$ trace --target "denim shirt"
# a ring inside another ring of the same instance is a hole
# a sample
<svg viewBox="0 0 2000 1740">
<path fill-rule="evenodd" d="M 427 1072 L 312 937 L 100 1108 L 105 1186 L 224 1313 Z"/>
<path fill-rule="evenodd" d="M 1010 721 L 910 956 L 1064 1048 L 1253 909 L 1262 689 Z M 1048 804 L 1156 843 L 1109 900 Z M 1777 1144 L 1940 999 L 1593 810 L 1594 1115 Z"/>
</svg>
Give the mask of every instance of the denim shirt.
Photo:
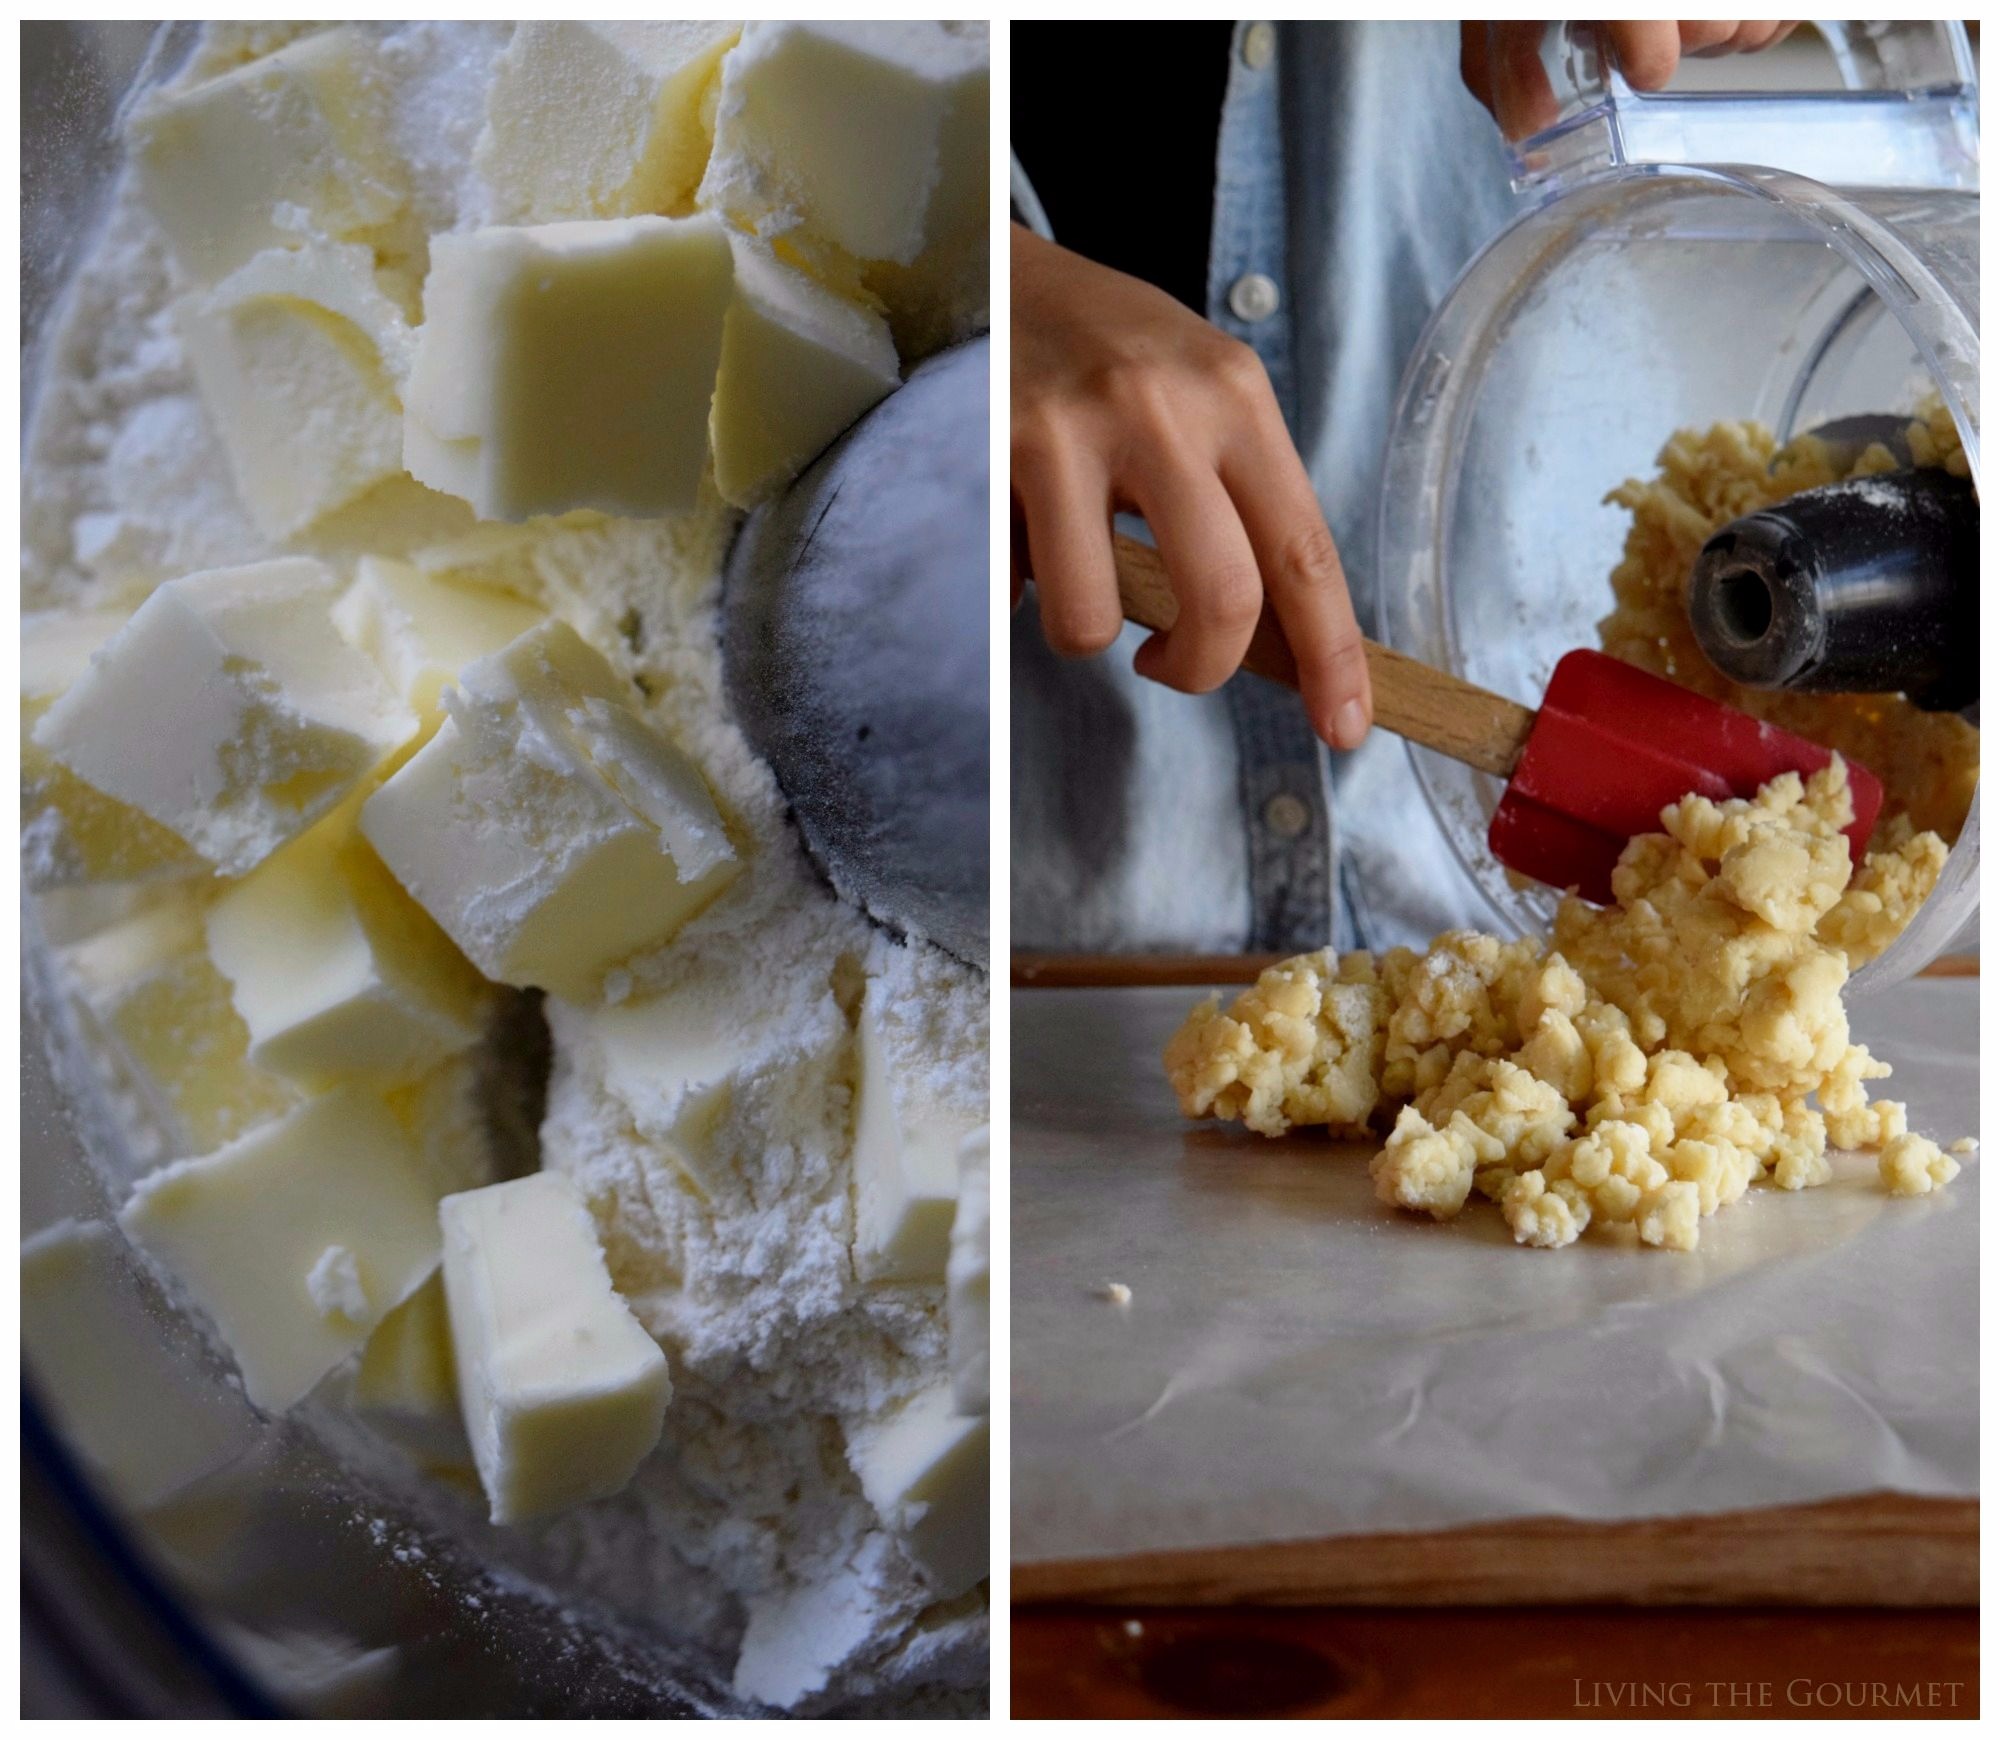
<svg viewBox="0 0 2000 1740">
<path fill-rule="evenodd" d="M 1477 915 L 1477 898 L 1418 793 L 1403 743 L 1378 731 L 1353 755 L 1330 753 L 1313 735 L 1295 694 L 1242 674 L 1208 697 L 1182 696 L 1136 678 L 1128 666 L 1144 632 L 1130 627 L 1102 659 L 1070 664 L 1047 652 L 1030 597 L 1012 627 L 1013 943 L 1021 949 L 1289 950 L 1413 943 Z M 1257 350 L 1335 534 L 1364 632 L 1377 631 L 1373 549 L 1376 489 L 1398 376 L 1429 315 L 1472 255 L 1518 211 L 1497 130 L 1459 81 L 1457 28 L 1449 23 L 1239 23 L 1219 133 L 1208 286 L 1210 320 Z M 1016 214 L 1033 225 L 1039 210 L 1017 169 Z"/>
</svg>

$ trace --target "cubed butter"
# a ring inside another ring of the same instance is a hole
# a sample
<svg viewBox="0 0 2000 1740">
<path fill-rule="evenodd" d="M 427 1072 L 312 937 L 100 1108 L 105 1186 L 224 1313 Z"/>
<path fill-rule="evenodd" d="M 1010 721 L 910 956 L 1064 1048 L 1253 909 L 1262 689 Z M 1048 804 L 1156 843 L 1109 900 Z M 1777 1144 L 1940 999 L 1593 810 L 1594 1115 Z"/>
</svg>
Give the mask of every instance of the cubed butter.
<svg viewBox="0 0 2000 1740">
<path fill-rule="evenodd" d="M 517 1052 L 536 1014 L 519 1002 L 503 1004 L 496 989 L 491 1021 L 478 1046 L 456 1053 L 423 1076 L 383 1091 L 384 1103 L 403 1126 L 422 1157 L 425 1173 L 437 1196 L 480 1187 L 534 1152 L 534 1113 L 529 1107 L 540 1105 L 540 1088 L 532 1070 L 524 1077 Z"/>
<path fill-rule="evenodd" d="M 708 423 L 733 275 L 727 234 L 715 218 L 678 218 L 646 217 L 479 230 L 434 239 L 424 295 L 425 313 L 405 402 L 405 464 L 416 479 L 469 502 L 483 519 L 513 520 L 586 508 L 643 519 L 692 511 L 708 453 Z"/>
<path fill-rule="evenodd" d="M 443 1200 L 444 1274 L 462 1415 L 495 1523 L 526 1521 L 621 1491 L 658 1441 L 672 1390 L 665 1356 L 612 1286 L 593 1220 L 572 1182 L 546 1171 Z"/>
<path fill-rule="evenodd" d="M 797 1120 L 793 1107 L 833 1092 L 852 1063 L 852 1026 L 830 987 L 810 979 L 776 987 L 753 959 L 721 964 L 709 946 L 647 971 L 648 989 L 588 1007 L 553 998 L 546 1004 L 555 1046 L 577 1079 L 633 1137 L 630 1178 L 644 1180 L 639 1217 L 655 1216 L 662 1230 L 658 1240 L 634 1230 L 640 1245 L 657 1245 L 660 1263 L 629 1261 L 622 1237 L 608 1233 L 607 1250 L 616 1280 L 635 1295 L 663 1283 L 639 1275 L 678 1274 L 684 1240 L 668 1228 L 688 1224 L 670 1199 L 685 1193 L 709 1207 L 691 1211 L 702 1217 L 742 1209 L 757 1195 L 770 1129 Z M 593 1208 L 628 1190 L 608 1183 L 589 1193 Z"/>
<path fill-rule="evenodd" d="M 188 54 L 185 70 L 190 79 L 208 79 L 229 72 L 272 53 L 303 36 L 325 27 L 313 21 L 209 21 L 198 35 Z"/>
<path fill-rule="evenodd" d="M 923 249 L 940 180 L 943 137 L 956 89 L 966 78 L 984 78 L 988 48 L 983 37 L 931 22 L 754 22 L 724 58 L 714 146 L 698 196 L 702 207 L 727 213 L 737 225 L 768 239 L 796 231 L 833 244 L 857 259 L 911 263 Z"/>
<path fill-rule="evenodd" d="M 358 29 L 343 27 L 308 35 L 241 68 L 188 86 L 168 86 L 144 101 L 128 125 L 128 144 L 142 197 L 168 239 L 177 266 L 192 282 L 212 285 L 265 248 L 297 243 L 302 228 L 336 240 L 362 236 L 394 219 L 406 200 L 406 173 L 391 148 L 386 94 L 370 43 Z"/>
<path fill-rule="evenodd" d="M 832 293 L 752 239 L 734 237 L 735 291 L 727 318 L 712 417 L 716 486 L 726 501 L 749 508 L 788 482 L 857 418 L 900 384 L 896 351 L 886 323 L 879 316 Z"/>
<path fill-rule="evenodd" d="M 128 620 L 129 611 L 114 608 L 32 611 L 20 617 L 21 647 L 20 690 L 24 718 L 37 718 L 85 673 L 93 657 Z"/>
<path fill-rule="evenodd" d="M 93 882 L 61 887 L 37 893 L 29 904 L 41 939 L 57 950 L 83 941 L 124 920 L 138 916 L 167 895 L 182 892 L 182 884 L 153 885 L 125 882 Z"/>
<path fill-rule="evenodd" d="M 949 1108 L 931 1102 L 893 1038 L 894 1013 L 885 1008 L 885 988 L 879 981 L 870 985 L 858 1021 L 857 1101 L 853 1153 L 855 1181 L 855 1265 L 864 1280 L 943 1282 L 959 1196 L 957 1150 L 969 1131 L 968 1122 Z"/>
<path fill-rule="evenodd" d="M 212 1154 L 170 1166 L 141 1179 L 118 1218 L 129 1236 L 171 1272 L 221 1332 L 256 1406 L 277 1413 L 303 1399 L 331 1369 L 363 1346 L 376 1325 L 435 1271 L 440 1251 L 437 1205 L 410 1137 L 377 1096 L 361 1088 L 345 1087 L 313 1099 Z"/>
<path fill-rule="evenodd" d="M 401 383 L 409 369 L 414 339 L 400 312 L 376 283 L 373 252 L 363 245 L 311 242 L 297 249 L 273 249 L 257 255 L 212 290 L 193 292 L 175 308 L 178 330 L 205 407 L 229 459 L 239 496 L 260 530 L 273 539 L 287 539 L 403 474 Z"/>
<path fill-rule="evenodd" d="M 365 1419 L 428 1466 L 470 1468 L 470 1449 L 460 1417 L 454 1355 L 441 1268 L 376 1326 L 361 1354 L 351 1392 L 354 1405 Z"/>
<path fill-rule="evenodd" d="M 202 1155 L 287 1112 L 298 1098 L 292 1087 L 249 1062 L 249 1033 L 231 1002 L 229 986 L 204 951 L 201 903 L 195 890 L 174 888 L 129 916 L 62 950 L 62 965 L 123 1083 L 140 1102 L 144 1122 L 160 1134 L 169 1156 Z"/>
<path fill-rule="evenodd" d="M 370 659 L 344 642 L 330 616 L 340 583 L 324 564 L 293 558 L 192 575 L 157 588 L 36 726 L 35 742 L 71 772 L 183 837 L 223 874 L 242 875 L 331 809 L 379 763 L 416 733 L 417 721 L 396 699 Z"/>
<path fill-rule="evenodd" d="M 660 1145 L 699 1194 L 709 1198 L 722 1187 L 729 1160 L 715 1140 L 717 1127 L 730 1102 L 732 1074 L 743 1064 L 743 1039 L 726 1015 L 689 986 L 656 995 L 639 997 L 587 1013 L 587 1040 L 606 1088 L 623 1104 L 639 1134 Z"/>
<path fill-rule="evenodd" d="M 864 274 L 865 289 L 885 306 L 900 354 L 908 364 L 986 328 L 990 323 L 989 79 L 985 54 L 953 84 L 940 143 L 940 173 L 931 198 L 922 250 L 913 263 L 872 262 Z M 983 43 L 984 25 L 959 26 L 979 32 Z"/>
<path fill-rule="evenodd" d="M 240 1400 L 177 1345 L 169 1321 L 136 1274 L 130 1254 L 113 1228 L 95 1221 L 64 1220 L 37 1233 L 22 1244 L 20 1285 L 22 1353 L 33 1392 L 54 1414 L 66 1441 L 122 1505 L 137 1511 L 153 1507 L 236 1459 L 252 1442 L 258 1425 Z"/>
<path fill-rule="evenodd" d="M 438 714 L 441 692 L 470 662 L 499 650 L 544 620 L 542 611 L 510 593 L 444 576 L 431 575 L 406 562 L 365 555 L 358 564 L 356 579 L 334 609 L 335 622 L 351 642 L 371 656 L 409 709 L 428 719 Z"/>
<path fill-rule="evenodd" d="M 215 899 L 205 921 L 209 951 L 249 1032 L 251 1063 L 315 1091 L 351 1077 L 385 1086 L 414 1079 L 478 1040 L 490 1007 L 489 988 L 434 922 L 406 893 L 357 831 L 357 806 L 350 801 Z"/>
<path fill-rule="evenodd" d="M 629 693 L 601 657 L 560 620 L 551 620 L 496 654 L 465 667 L 437 734 L 363 805 L 362 829 L 400 882 L 490 979 L 543 988 L 579 1003 L 596 997 L 608 969 L 671 938 L 724 890 L 743 868 L 708 788 L 695 765 L 629 709 Z"/>
<path fill-rule="evenodd" d="M 474 161 L 492 191 L 498 215 L 510 222 L 681 213 L 689 210 L 709 151 L 715 81 L 721 57 L 739 33 L 733 23 L 528 21 L 519 24 L 498 64 Z"/>
<path fill-rule="evenodd" d="M 21 791 L 24 873 L 32 886 L 50 888 L 74 882 L 133 881 L 196 873 L 206 868 L 187 842 L 157 822 L 81 780 L 32 741 L 32 730 L 57 699 L 85 673 L 92 655 L 122 628 L 129 613 L 113 610 L 31 612 L 21 618 Z"/>
<path fill-rule="evenodd" d="M 475 523 L 467 533 L 412 549 L 408 560 L 427 575 L 496 589 L 538 600 L 546 595 L 546 582 L 535 558 L 549 528 L 549 522 L 517 524 L 489 521 Z M 606 517 L 588 509 L 558 518 L 552 523 L 571 530 L 606 524 Z"/>
<path fill-rule="evenodd" d="M 989 1551 L 988 1420 L 955 1413 L 950 1383 L 939 1381 L 881 1417 L 848 1430 L 848 1461 L 883 1523 L 928 1578 L 938 1600 L 948 1600 L 964 1593 L 987 1575 Z"/>
<path fill-rule="evenodd" d="M 989 1131 L 983 1127 L 964 1138 L 958 1150 L 958 1202 L 952 1228 L 947 1277 L 949 1360 L 954 1404 L 960 1414 L 983 1415 L 989 1410 L 990 1216 Z"/>
</svg>

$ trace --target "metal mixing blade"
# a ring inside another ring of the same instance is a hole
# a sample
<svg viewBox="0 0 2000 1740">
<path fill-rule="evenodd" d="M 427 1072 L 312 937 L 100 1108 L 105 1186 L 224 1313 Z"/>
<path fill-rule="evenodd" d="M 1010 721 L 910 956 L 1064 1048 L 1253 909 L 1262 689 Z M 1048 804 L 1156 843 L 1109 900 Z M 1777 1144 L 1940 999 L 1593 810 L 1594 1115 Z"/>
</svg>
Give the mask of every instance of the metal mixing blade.
<svg viewBox="0 0 2000 1740">
<path fill-rule="evenodd" d="M 725 575 L 723 647 L 730 702 L 751 743 L 771 764 L 815 860 L 840 894 L 898 933 L 920 935 L 984 970 L 988 962 L 988 725 L 989 562 L 988 345 L 983 337 L 929 359 L 775 499 L 754 512 L 738 535 Z"/>
</svg>

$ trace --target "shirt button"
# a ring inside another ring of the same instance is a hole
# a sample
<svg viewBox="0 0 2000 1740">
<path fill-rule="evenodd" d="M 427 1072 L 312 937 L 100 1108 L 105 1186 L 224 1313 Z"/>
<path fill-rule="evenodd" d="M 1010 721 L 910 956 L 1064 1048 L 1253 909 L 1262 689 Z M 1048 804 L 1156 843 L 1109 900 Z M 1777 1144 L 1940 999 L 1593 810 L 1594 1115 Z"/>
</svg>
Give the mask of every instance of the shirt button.
<svg viewBox="0 0 2000 1740">
<path fill-rule="evenodd" d="M 1304 832 L 1310 820 L 1310 811 L 1302 799 L 1288 792 L 1279 792 L 1268 801 L 1264 810 L 1264 818 L 1268 827 L 1283 839 L 1295 839 Z"/>
<path fill-rule="evenodd" d="M 1249 273 L 1236 280 L 1228 292 L 1228 303 L 1231 311 L 1238 319 L 1251 323 L 1262 322 L 1277 312 L 1280 300 L 1279 290 L 1274 280 L 1265 274 Z"/>
<path fill-rule="evenodd" d="M 1255 22 L 1248 26 L 1242 39 L 1241 54 L 1245 65 L 1252 70 L 1261 70 L 1270 64 L 1275 55 L 1276 37 L 1275 26 L 1268 22 Z"/>
</svg>

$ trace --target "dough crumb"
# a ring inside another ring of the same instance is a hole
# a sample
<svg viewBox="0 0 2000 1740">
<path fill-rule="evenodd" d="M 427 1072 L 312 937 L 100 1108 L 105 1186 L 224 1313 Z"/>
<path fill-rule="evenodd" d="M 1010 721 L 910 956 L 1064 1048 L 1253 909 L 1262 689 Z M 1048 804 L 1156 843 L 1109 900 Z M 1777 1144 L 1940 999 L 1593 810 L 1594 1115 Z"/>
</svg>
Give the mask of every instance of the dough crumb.
<svg viewBox="0 0 2000 1740">
<path fill-rule="evenodd" d="M 1424 953 L 1305 954 L 1270 967 L 1225 1010 L 1213 997 L 1192 1012 L 1164 1050 L 1165 1069 L 1186 1116 L 1235 1119 L 1272 1138 L 1303 1125 L 1381 1141 L 1369 1177 L 1385 1206 L 1450 1221 L 1476 1200 L 1495 1202 L 1518 1244 L 1547 1250 L 1573 1244 L 1590 1228 L 1628 1228 L 1641 1245 L 1693 1251 L 1704 1221 L 1762 1184 L 1790 1193 L 1830 1182 L 1829 1147 L 1877 1151 L 1883 1187 L 1900 1196 L 1940 1190 L 1960 1169 L 1935 1143 L 1910 1131 L 1906 1106 L 1866 1094 L 1890 1069 L 1851 1039 L 1841 993 L 1856 959 L 1847 896 L 1880 860 L 1873 854 L 1856 874 L 1842 829 L 1852 817 L 1844 760 L 1806 779 L 1786 773 L 1745 801 L 1690 796 L 1662 811 L 1661 832 L 1630 841 L 1613 876 L 1613 907 L 1563 900 L 1549 941 L 1447 932 Z M 1900 834 L 1893 850 L 1901 867 L 1942 861 L 1936 837 Z M 1939 851 L 1911 852 L 1912 839 L 1930 839 Z"/>
<path fill-rule="evenodd" d="M 1958 1162 L 1943 1152 L 1935 1142 L 1913 1132 L 1894 1137 L 1882 1150 L 1879 1160 L 1879 1172 L 1882 1183 L 1891 1195 L 1902 1197 L 1924 1196 L 1940 1190 L 1962 1170 Z"/>
<path fill-rule="evenodd" d="M 1131 1302 L 1132 1294 L 1130 1287 L 1120 1282 L 1110 1281 L 1102 1284 L 1097 1290 L 1101 1299 L 1115 1306 L 1126 1306 Z"/>
<path fill-rule="evenodd" d="M 1909 878 L 1935 880 L 1927 857 L 1958 839 L 1979 779 L 1979 730 L 1955 712 L 1929 713 L 1900 696 L 1792 693 L 1739 688 L 1709 665 L 1690 628 L 1685 601 L 1687 578 L 1702 544 L 1724 525 L 1804 490 L 1895 469 L 1903 462 L 1879 443 L 1852 457 L 1807 432 L 1781 449 L 1770 430 L 1744 421 L 1679 432 L 1661 449 L 1654 478 L 1627 480 L 1606 498 L 1633 515 L 1622 558 L 1610 578 L 1616 606 L 1598 627 L 1604 651 L 1843 754 L 1875 771 L 1885 786 L 1885 805 L 1871 845 L 1882 861 L 1855 876 L 1847 910 L 1833 921 L 1854 966 L 1897 935 L 1913 906 Z M 1955 423 L 1935 395 L 1920 405 L 1906 432 L 1915 463 L 1967 478 L 1970 470 Z M 1938 846 L 1917 846 L 1913 861 L 1900 861 L 1899 847 L 1930 832 Z"/>
</svg>

